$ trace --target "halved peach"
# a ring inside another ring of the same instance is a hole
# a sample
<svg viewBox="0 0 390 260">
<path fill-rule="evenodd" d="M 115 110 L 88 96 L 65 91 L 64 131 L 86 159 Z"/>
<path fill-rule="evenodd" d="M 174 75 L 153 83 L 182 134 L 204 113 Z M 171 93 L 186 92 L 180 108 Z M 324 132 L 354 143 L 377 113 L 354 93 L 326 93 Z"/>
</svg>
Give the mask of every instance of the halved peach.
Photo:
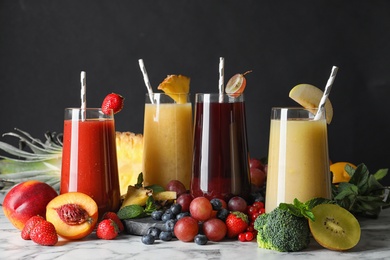
<svg viewBox="0 0 390 260">
<path fill-rule="evenodd" d="M 80 192 L 70 192 L 62 194 L 51 200 L 47 206 L 46 213 L 46 219 L 54 225 L 58 234 L 62 237 L 67 239 L 74 240 L 84 238 L 92 232 L 98 220 L 98 207 L 95 201 L 89 196 Z"/>
</svg>

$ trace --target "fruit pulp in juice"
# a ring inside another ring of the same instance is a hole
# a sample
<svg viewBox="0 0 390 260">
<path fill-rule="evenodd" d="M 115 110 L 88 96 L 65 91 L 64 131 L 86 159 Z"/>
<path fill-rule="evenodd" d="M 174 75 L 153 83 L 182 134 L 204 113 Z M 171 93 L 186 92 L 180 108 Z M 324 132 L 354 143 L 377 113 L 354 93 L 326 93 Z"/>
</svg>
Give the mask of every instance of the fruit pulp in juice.
<svg viewBox="0 0 390 260">
<path fill-rule="evenodd" d="M 120 196 L 115 137 L 115 130 L 114 119 L 97 120 L 90 119 L 83 121 L 64 120 L 63 147 L 63 151 L 60 194 L 64 193 L 76 191 L 84 193 L 90 196 L 98 204 L 99 216 L 108 211 L 112 211 L 116 212 L 120 206 Z"/>
<path fill-rule="evenodd" d="M 155 184 L 164 187 L 172 180 L 178 180 L 182 182 L 188 190 L 191 176 L 193 132 L 192 111 L 192 107 L 191 103 L 177 104 L 165 104 L 145 104 L 144 127 L 143 170 L 145 185 Z"/>
<path fill-rule="evenodd" d="M 303 203 L 315 197 L 331 198 L 331 194 L 327 137 L 327 125 L 325 119 L 315 120 L 291 120 L 284 121 L 271 119 L 268 164 L 266 195 L 266 211 L 270 212 L 281 203 L 292 203 L 295 197 Z"/>
<path fill-rule="evenodd" d="M 204 196 L 210 199 L 215 198 L 219 198 L 227 201 L 232 197 L 236 195 L 249 199 L 250 191 L 251 187 L 250 183 L 249 160 L 247 141 L 245 109 L 244 102 L 225 103 L 211 102 L 204 103 L 198 102 L 196 106 L 194 138 L 194 151 L 193 174 L 191 185 L 191 192 L 194 197 Z"/>
</svg>

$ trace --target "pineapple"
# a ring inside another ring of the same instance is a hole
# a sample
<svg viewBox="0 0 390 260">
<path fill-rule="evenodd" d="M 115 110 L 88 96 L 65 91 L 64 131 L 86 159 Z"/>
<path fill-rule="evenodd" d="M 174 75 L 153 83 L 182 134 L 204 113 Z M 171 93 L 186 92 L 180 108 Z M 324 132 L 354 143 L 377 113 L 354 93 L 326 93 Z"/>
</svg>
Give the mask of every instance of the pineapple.
<svg viewBox="0 0 390 260">
<path fill-rule="evenodd" d="M 159 84 L 158 89 L 163 91 L 178 103 L 184 103 L 188 100 L 185 97 L 183 100 L 183 96 L 179 94 L 187 94 L 189 93 L 190 85 L 190 78 L 186 76 L 180 75 L 169 75 Z"/>
<path fill-rule="evenodd" d="M 26 151 L 21 147 L 17 148 L 7 143 L 0 141 L 0 149 L 7 153 L 8 157 L 0 154 L 0 203 L 1 205 L 5 193 L 15 184 L 31 179 L 39 180 L 47 183 L 59 192 L 62 154 L 62 134 L 46 132 L 45 136 L 47 141 L 43 142 L 38 139 L 34 138 L 28 133 L 18 129 L 14 129 L 17 131 L 4 134 L 18 138 L 20 146 L 27 146 L 32 151 Z M 121 195 L 126 195 L 128 185 L 137 183 L 137 177 L 142 170 L 143 134 L 136 134 L 129 132 L 117 132 L 116 137 L 118 168 Z"/>
<path fill-rule="evenodd" d="M 142 172 L 143 148 L 143 136 L 140 134 L 136 134 L 129 132 L 116 132 L 116 143 L 117 153 L 118 167 L 120 187 L 120 191 L 122 196 L 126 195 L 129 185 L 133 185 L 137 183 L 138 174 Z"/>
</svg>

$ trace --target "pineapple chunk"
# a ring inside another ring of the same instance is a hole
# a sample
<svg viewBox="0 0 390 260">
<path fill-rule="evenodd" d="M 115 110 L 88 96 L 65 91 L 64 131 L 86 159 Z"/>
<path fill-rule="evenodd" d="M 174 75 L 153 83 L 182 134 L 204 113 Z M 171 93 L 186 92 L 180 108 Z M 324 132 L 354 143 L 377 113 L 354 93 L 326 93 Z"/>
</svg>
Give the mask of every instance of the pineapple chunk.
<svg viewBox="0 0 390 260">
<path fill-rule="evenodd" d="M 120 192 L 122 196 L 127 195 L 128 186 L 136 184 L 138 176 L 142 171 L 143 147 L 143 135 L 130 132 L 116 132 L 116 144 L 118 164 L 118 169 L 120 188 Z"/>
<path fill-rule="evenodd" d="M 187 94 L 189 93 L 190 83 L 190 78 L 186 76 L 180 75 L 168 75 L 158 87 L 158 89 L 163 91 L 168 95 L 174 99 L 177 103 L 186 103 L 187 99 L 182 97 L 184 96 L 178 94 Z"/>
</svg>

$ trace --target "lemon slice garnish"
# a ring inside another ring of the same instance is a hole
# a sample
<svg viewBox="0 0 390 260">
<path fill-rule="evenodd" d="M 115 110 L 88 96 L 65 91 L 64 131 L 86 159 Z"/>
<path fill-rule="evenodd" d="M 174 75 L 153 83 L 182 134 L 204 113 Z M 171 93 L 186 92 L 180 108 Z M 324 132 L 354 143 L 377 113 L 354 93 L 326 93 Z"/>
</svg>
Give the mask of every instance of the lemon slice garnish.
<svg viewBox="0 0 390 260">
<path fill-rule="evenodd" d="M 288 96 L 305 108 L 309 109 L 318 108 L 318 106 L 322 97 L 323 93 L 323 91 L 316 87 L 312 85 L 308 84 L 299 84 L 292 88 Z M 328 97 L 325 103 L 325 108 L 326 120 L 328 124 L 330 124 L 332 120 L 333 114 L 333 107 Z"/>
</svg>

